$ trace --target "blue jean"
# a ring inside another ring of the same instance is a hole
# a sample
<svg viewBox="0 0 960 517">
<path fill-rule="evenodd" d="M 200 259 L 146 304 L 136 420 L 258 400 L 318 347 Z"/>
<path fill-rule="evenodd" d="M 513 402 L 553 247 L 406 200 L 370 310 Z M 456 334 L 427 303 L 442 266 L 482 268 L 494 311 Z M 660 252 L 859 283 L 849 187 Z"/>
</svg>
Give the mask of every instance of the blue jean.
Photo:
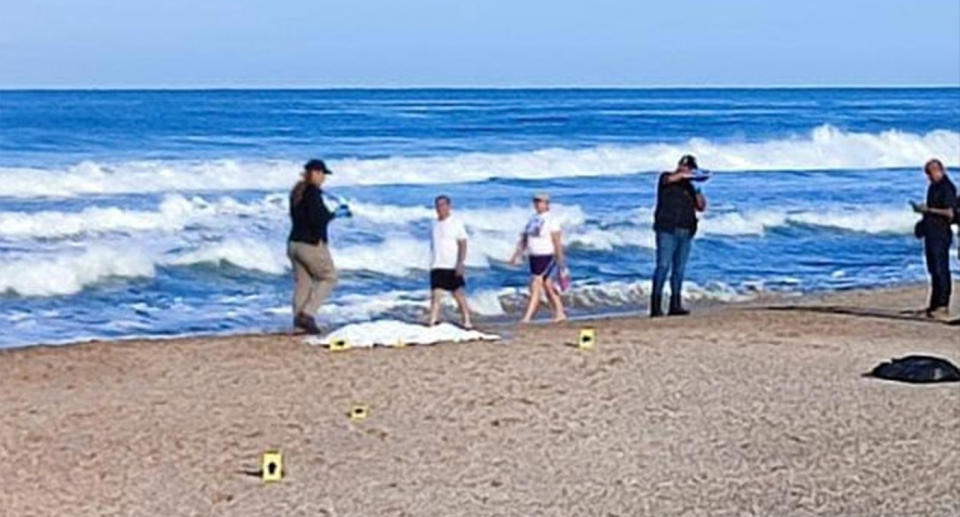
<svg viewBox="0 0 960 517">
<path fill-rule="evenodd" d="M 671 288 L 670 311 L 682 309 L 681 294 L 686 265 L 692 244 L 693 236 L 692 231 L 688 229 L 676 229 L 672 231 L 656 231 L 657 262 L 653 277 L 653 286 L 651 298 L 651 314 L 660 314 L 662 310 L 662 296 L 667 276 L 669 271 Z"/>
</svg>

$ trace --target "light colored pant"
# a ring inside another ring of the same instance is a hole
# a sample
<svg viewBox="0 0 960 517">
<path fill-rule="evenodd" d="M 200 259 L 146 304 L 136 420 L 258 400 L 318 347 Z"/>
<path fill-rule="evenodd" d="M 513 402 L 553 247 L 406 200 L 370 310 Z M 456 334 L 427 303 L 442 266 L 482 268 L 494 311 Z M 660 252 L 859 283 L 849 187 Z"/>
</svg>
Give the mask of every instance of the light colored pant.
<svg viewBox="0 0 960 517">
<path fill-rule="evenodd" d="M 316 314 L 322 304 L 330 295 L 337 281 L 337 273 L 326 243 L 320 242 L 316 245 L 292 241 L 288 245 L 288 256 L 292 262 L 295 287 L 293 299 L 293 308 L 295 316 L 302 313 L 312 317 Z"/>
</svg>

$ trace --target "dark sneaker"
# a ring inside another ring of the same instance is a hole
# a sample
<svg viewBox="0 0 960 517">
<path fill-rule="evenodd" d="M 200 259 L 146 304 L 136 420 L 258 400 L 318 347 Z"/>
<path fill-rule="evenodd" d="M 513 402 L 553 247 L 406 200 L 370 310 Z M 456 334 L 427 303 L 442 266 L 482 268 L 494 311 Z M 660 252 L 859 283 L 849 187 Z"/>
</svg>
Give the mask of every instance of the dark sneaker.
<svg viewBox="0 0 960 517">
<path fill-rule="evenodd" d="M 663 317 L 664 315 L 662 311 L 651 311 L 650 313 L 650 317 L 653 318 Z"/>
<path fill-rule="evenodd" d="M 323 332 L 316 323 L 316 321 L 311 317 L 305 314 L 298 314 L 294 319 L 294 326 L 303 330 L 309 334 L 319 334 Z"/>
<path fill-rule="evenodd" d="M 674 308 L 676 309 L 671 309 L 668 314 L 670 316 L 686 316 L 690 315 L 690 311 L 686 309 L 682 308 Z"/>
</svg>

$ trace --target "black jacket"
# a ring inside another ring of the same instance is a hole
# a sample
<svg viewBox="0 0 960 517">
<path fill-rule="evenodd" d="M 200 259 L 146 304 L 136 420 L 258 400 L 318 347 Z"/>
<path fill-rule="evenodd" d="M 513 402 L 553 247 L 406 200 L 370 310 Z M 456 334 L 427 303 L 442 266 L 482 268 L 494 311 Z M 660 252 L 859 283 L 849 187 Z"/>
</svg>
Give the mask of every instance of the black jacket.
<svg viewBox="0 0 960 517">
<path fill-rule="evenodd" d="M 691 182 L 686 180 L 671 183 L 667 183 L 666 178 L 671 173 L 662 173 L 659 179 L 657 193 L 657 203 L 654 220 L 654 230 L 671 232 L 679 228 L 696 232 L 698 220 L 696 214 L 696 192 Z"/>
<path fill-rule="evenodd" d="M 927 206 L 931 208 L 946 209 L 944 208 L 956 209 L 957 197 L 956 189 L 950 178 L 944 175 L 943 179 L 936 183 L 931 183 L 928 188 L 926 202 Z M 941 237 L 950 235 L 952 221 L 938 214 L 932 214 L 928 213 L 923 215 L 923 220 L 922 220 L 924 235 L 929 236 Z"/>
<path fill-rule="evenodd" d="M 294 204 L 294 194 L 291 192 L 290 203 L 290 214 L 292 222 L 292 229 L 289 237 L 289 241 L 300 242 L 315 245 L 321 242 L 328 243 L 327 228 L 330 221 L 334 219 L 334 214 L 330 212 L 323 200 L 322 191 L 317 186 L 310 184 L 305 189 L 300 204 Z"/>
</svg>

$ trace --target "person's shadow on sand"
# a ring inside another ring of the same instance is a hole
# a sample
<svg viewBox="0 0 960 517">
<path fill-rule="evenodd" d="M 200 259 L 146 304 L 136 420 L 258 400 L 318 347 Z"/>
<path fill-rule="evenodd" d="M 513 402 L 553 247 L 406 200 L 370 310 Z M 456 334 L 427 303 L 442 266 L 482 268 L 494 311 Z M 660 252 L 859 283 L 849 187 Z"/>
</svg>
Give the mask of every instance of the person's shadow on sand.
<svg viewBox="0 0 960 517">
<path fill-rule="evenodd" d="M 948 325 L 953 326 L 960 326 L 960 318 L 947 321 L 943 321 L 928 317 L 920 311 L 907 310 L 903 311 L 897 311 L 874 308 L 857 307 L 833 305 L 829 306 L 814 306 L 790 305 L 788 306 L 772 306 L 764 307 L 765 310 L 778 311 L 791 311 L 836 314 L 860 317 L 913 321 Z"/>
<path fill-rule="evenodd" d="M 861 376 L 917 384 L 923 383 L 960 382 L 960 369 L 945 359 L 931 356 L 911 355 L 879 364 L 869 372 Z M 843 306 L 807 306 L 793 305 L 791 306 L 770 306 L 763 309 L 777 311 L 796 311 L 847 315 L 857 317 L 877 318 L 943 324 L 954 326 L 960 325 L 960 318 L 948 322 L 926 317 L 922 312 L 914 311 L 895 312 L 890 310 Z"/>
</svg>

